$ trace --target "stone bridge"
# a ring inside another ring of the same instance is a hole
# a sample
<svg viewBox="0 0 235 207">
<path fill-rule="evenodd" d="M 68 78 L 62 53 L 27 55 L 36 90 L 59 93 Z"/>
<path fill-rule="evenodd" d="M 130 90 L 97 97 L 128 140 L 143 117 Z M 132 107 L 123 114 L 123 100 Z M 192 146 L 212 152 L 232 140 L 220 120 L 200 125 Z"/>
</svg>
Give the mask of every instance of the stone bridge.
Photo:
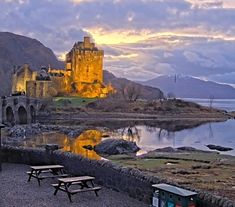
<svg viewBox="0 0 235 207">
<path fill-rule="evenodd" d="M 17 124 L 26 124 L 35 123 L 36 119 L 36 117 L 41 106 L 40 101 L 37 99 L 27 97 L 23 95 L 19 95 L 21 96 L 16 96 L 2 97 L 0 100 L 0 123 L 7 124 L 5 125 L 11 126 Z"/>
</svg>

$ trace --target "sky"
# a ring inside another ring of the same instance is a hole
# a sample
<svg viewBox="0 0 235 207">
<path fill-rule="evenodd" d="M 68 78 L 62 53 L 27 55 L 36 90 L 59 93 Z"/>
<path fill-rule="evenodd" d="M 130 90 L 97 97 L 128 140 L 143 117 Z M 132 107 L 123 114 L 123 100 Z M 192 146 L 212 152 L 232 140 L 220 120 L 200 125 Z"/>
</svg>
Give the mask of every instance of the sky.
<svg viewBox="0 0 235 207">
<path fill-rule="evenodd" d="M 85 35 L 90 35 L 100 49 L 105 50 L 104 65 L 104 69 L 111 71 L 116 75 L 134 80 L 146 80 L 154 78 L 160 75 L 180 75 L 197 77 L 205 80 L 209 80 L 234 85 L 235 83 L 235 0 L 0 0 L 0 30 L 16 33 L 37 39 L 45 45 L 53 50 L 58 57 L 63 59 L 65 55 L 71 48 L 76 41 L 81 41 Z"/>
</svg>

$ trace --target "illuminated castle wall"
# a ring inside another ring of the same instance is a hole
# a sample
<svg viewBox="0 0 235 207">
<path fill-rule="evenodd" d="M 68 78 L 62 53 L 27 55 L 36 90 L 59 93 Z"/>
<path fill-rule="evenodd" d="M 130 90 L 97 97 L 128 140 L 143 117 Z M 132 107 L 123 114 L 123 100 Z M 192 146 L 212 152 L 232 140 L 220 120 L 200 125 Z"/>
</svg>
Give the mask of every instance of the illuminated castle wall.
<svg viewBox="0 0 235 207">
<path fill-rule="evenodd" d="M 69 53 L 67 54 L 66 59 L 66 69 L 67 71 L 71 71 L 71 81 L 77 84 L 88 83 L 100 82 L 101 84 L 103 81 L 103 60 L 104 54 L 103 50 L 98 50 L 98 49 L 93 42 L 92 44 L 89 37 L 85 37 L 83 42 L 77 42 Z"/>
<path fill-rule="evenodd" d="M 25 92 L 27 96 L 33 97 L 44 98 L 53 96 L 64 95 L 78 95 L 83 97 L 87 97 L 91 98 L 96 97 L 106 97 L 108 93 L 113 92 L 113 89 L 111 85 L 107 86 L 103 85 L 103 63 L 104 51 L 97 48 L 94 43 L 91 42 L 89 37 L 84 37 L 84 41 L 75 43 L 72 49 L 66 56 L 65 66 L 65 70 L 61 70 L 49 68 L 44 68 L 39 72 L 34 72 L 27 66 L 25 66 L 18 71 L 14 71 L 13 77 L 12 92 L 17 92 L 21 91 Z"/>
</svg>

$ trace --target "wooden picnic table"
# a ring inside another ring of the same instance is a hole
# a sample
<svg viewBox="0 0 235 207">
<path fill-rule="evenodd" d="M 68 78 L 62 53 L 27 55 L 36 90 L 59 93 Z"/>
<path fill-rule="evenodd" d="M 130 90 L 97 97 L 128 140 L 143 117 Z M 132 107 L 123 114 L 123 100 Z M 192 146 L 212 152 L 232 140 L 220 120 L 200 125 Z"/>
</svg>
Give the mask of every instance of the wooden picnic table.
<svg viewBox="0 0 235 207">
<path fill-rule="evenodd" d="M 64 166 L 60 165 L 46 165 L 42 166 L 30 166 L 31 170 L 26 173 L 29 175 L 28 181 L 29 183 L 32 177 L 33 177 L 37 179 L 39 185 L 40 187 L 40 181 L 47 178 L 51 178 L 66 177 L 70 175 L 64 173 Z"/>
<path fill-rule="evenodd" d="M 98 192 L 101 188 L 102 187 L 95 187 L 93 182 L 95 178 L 90 176 L 78 176 L 80 177 L 76 177 L 60 178 L 58 180 L 58 184 L 52 184 L 52 186 L 56 188 L 55 189 L 54 195 L 56 195 L 59 189 L 60 191 L 66 192 L 69 198 L 70 202 L 72 202 L 71 198 L 71 194 L 72 195 L 83 192 L 94 191 L 97 197 L 98 195 L 97 191 Z M 70 187 L 78 184 L 79 188 L 75 189 L 71 189 Z"/>
</svg>

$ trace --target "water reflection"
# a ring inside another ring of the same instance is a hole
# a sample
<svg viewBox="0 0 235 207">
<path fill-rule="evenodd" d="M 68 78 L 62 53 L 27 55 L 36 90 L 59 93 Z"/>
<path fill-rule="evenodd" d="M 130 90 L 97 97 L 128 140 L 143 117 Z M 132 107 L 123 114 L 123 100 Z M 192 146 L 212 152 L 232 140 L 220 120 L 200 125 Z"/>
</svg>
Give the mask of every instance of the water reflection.
<svg viewBox="0 0 235 207">
<path fill-rule="evenodd" d="M 136 142 L 138 144 L 140 142 L 141 136 L 141 130 L 139 129 L 135 126 L 131 126 L 121 129 L 121 136 L 122 136 L 121 138 L 128 141 Z"/>
<path fill-rule="evenodd" d="M 164 129 L 160 128 L 153 127 L 149 126 L 139 125 L 138 126 L 134 126 L 122 128 L 123 129 L 113 130 L 110 132 L 110 136 L 130 141 L 136 142 L 136 143 L 144 152 L 158 148 L 169 146 L 175 147 L 175 132 L 168 131 Z M 149 143 L 150 139 L 152 143 Z"/>
<path fill-rule="evenodd" d="M 61 133 L 49 133 L 41 134 L 30 139 L 26 139 L 23 143 L 24 146 L 33 147 L 40 147 L 46 144 L 57 144 L 65 151 L 69 151 L 78 154 L 80 154 L 91 159 L 102 159 L 94 151 L 84 148 L 84 146 L 90 146 L 91 148 L 100 143 L 104 137 L 109 137 L 123 139 L 136 142 L 139 147 L 145 152 L 159 148 L 166 147 L 176 147 L 187 146 L 194 147 L 199 149 L 208 150 L 206 145 L 211 144 L 235 148 L 235 142 L 233 128 L 235 128 L 235 120 L 230 120 L 226 122 L 208 123 L 192 128 L 195 122 L 192 123 L 188 122 L 185 128 L 181 130 L 183 122 L 178 121 L 178 125 L 170 125 L 170 122 L 166 122 L 159 124 L 146 125 L 144 124 L 140 125 L 133 123 L 117 128 L 117 124 L 115 128 L 107 129 L 102 132 L 98 130 L 91 130 L 85 131 L 79 136 L 76 139 L 67 137 L 67 136 Z M 235 155 L 235 150 L 227 152 L 225 153 L 228 154 Z"/>
<path fill-rule="evenodd" d="M 141 139 L 147 139 L 146 134 L 148 134 L 151 136 L 154 134 L 159 142 L 162 142 L 160 141 L 166 139 L 170 140 L 174 139 L 175 135 L 175 132 L 168 131 L 162 128 L 158 128 L 150 126 L 143 126 L 139 125 L 141 126 L 133 126 L 125 127 L 121 129 L 115 130 L 113 130 L 112 136 L 118 137 L 128 141 L 136 142 L 138 145 L 141 141 L 142 143 Z"/>
<path fill-rule="evenodd" d="M 110 131 L 110 136 L 114 137 L 123 138 L 123 139 L 136 142 L 139 147 L 145 152 L 159 148 L 168 147 L 177 147 L 186 146 L 193 147 L 204 150 L 209 150 L 205 145 L 211 144 L 218 145 L 226 147 L 231 147 L 235 149 L 235 143 L 234 134 L 232 129 L 235 128 L 235 120 L 230 120 L 226 122 L 221 122 L 209 123 L 193 128 L 185 129 L 178 131 L 170 131 L 160 127 L 148 126 L 144 125 L 140 125 L 130 126 L 133 131 L 132 137 L 128 131 L 129 127 L 125 127 L 120 129 Z M 227 152 L 221 152 L 225 154 L 235 155 L 235 150 L 234 150 Z"/>
<path fill-rule="evenodd" d="M 75 140 L 73 139 L 66 138 L 63 146 L 64 146 L 63 149 L 64 151 L 68 151 L 72 152 L 76 154 L 79 154 L 90 159 L 94 159 L 99 160 L 100 158 L 100 156 L 96 154 L 97 153 L 93 150 L 89 150 L 84 148 L 84 146 L 91 146 L 92 148 L 96 145 L 100 143 L 102 138 L 102 132 L 101 132 L 97 130 L 88 130 L 84 132 L 79 136 Z"/>
<path fill-rule="evenodd" d="M 38 135 L 33 138 L 27 138 L 27 139 L 23 141 L 22 145 L 24 146 L 31 147 L 41 147 L 47 144 L 58 144 L 61 149 L 65 151 L 71 152 L 77 154 L 79 154 L 90 159 L 94 159 L 98 160 L 102 158 L 94 152 L 96 151 L 85 149 L 84 146 L 89 146 L 93 147 L 101 142 L 102 136 L 102 132 L 97 130 L 86 130 L 88 131 L 84 131 L 81 135 L 76 138 L 70 138 L 66 135 L 59 133 L 51 132 L 53 133 L 45 133 Z"/>
</svg>

